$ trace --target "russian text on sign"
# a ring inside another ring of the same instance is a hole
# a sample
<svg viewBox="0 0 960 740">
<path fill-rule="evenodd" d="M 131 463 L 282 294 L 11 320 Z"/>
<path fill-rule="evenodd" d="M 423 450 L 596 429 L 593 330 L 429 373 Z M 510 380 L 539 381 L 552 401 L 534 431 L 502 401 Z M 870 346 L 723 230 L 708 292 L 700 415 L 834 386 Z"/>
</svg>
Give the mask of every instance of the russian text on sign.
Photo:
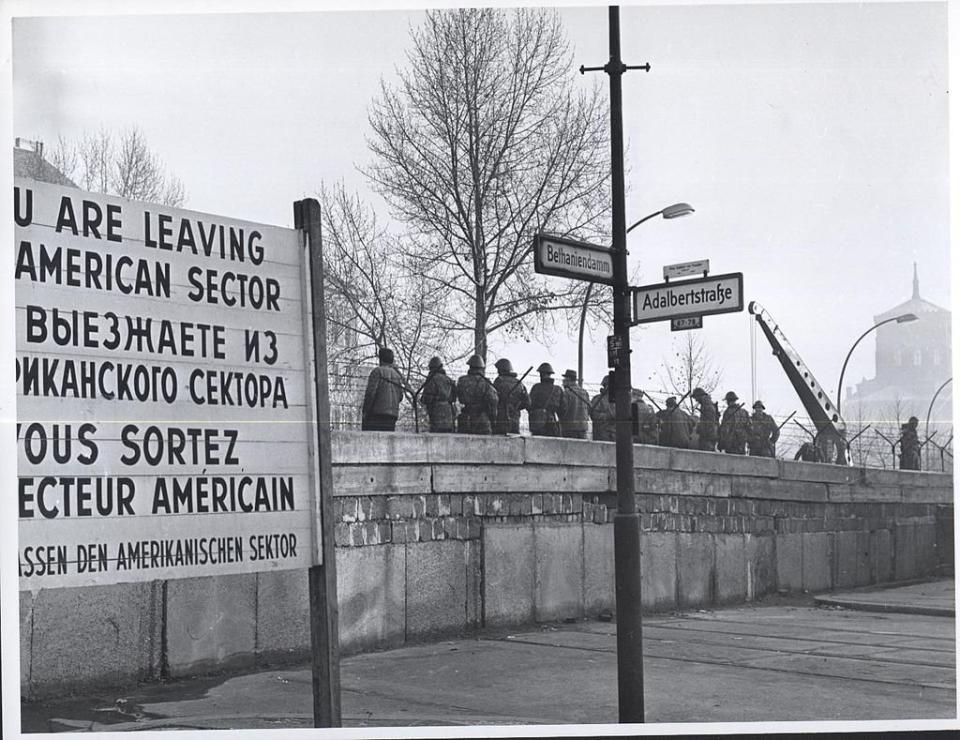
<svg viewBox="0 0 960 740">
<path fill-rule="evenodd" d="M 306 432 L 308 367 L 302 331 L 308 326 L 302 301 L 304 254 L 297 232 L 20 179 L 15 184 L 16 369 L 19 423 L 18 514 L 20 518 L 20 588 L 51 587 L 306 567 L 317 548 L 296 545 L 309 542 L 313 530 L 310 494 L 315 482 Z"/>
</svg>

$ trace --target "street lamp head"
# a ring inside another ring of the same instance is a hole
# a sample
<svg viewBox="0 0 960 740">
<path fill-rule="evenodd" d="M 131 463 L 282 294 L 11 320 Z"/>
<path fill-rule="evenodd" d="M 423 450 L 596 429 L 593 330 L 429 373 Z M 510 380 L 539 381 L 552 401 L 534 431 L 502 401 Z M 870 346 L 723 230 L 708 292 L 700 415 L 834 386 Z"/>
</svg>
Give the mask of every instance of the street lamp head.
<svg viewBox="0 0 960 740">
<path fill-rule="evenodd" d="M 688 215 L 696 211 L 689 204 L 680 202 L 669 206 L 663 209 L 662 214 L 664 219 L 672 219 Z"/>
<path fill-rule="evenodd" d="M 896 323 L 902 323 L 911 322 L 919 319 L 915 314 L 911 313 L 907 313 L 896 317 Z"/>
</svg>

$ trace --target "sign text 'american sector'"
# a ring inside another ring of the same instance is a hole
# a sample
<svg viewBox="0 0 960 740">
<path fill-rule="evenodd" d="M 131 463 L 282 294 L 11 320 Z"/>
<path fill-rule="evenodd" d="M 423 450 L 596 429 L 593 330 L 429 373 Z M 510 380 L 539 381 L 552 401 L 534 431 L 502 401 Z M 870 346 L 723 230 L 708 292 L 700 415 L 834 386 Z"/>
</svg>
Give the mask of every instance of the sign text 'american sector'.
<svg viewBox="0 0 960 740">
<path fill-rule="evenodd" d="M 313 508 L 316 482 L 312 450 L 309 359 L 304 337 L 310 322 L 304 310 L 304 251 L 297 231 L 135 201 L 18 178 L 15 183 L 15 288 L 19 552 L 19 582 L 22 590 L 302 568 L 314 564 Z"/>
<path fill-rule="evenodd" d="M 637 324 L 693 316 L 700 316 L 743 311 L 743 273 L 731 273 L 692 280 L 635 287 L 631 288 L 633 300 L 633 323 Z"/>
<path fill-rule="evenodd" d="M 534 255 L 535 271 L 544 274 L 609 284 L 613 283 L 613 255 L 610 248 L 558 237 L 538 234 L 534 238 Z"/>
</svg>

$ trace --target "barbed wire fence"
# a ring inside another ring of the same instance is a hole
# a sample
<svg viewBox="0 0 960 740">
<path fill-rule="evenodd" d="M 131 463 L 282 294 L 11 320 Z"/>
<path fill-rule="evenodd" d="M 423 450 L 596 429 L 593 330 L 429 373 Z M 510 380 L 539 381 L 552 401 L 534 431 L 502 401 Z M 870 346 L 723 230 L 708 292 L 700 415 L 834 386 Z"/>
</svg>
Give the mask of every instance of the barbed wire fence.
<svg viewBox="0 0 960 740">
<path fill-rule="evenodd" d="M 374 364 L 351 365 L 344 363 L 331 363 L 328 373 L 331 425 L 333 429 L 356 430 L 361 429 L 361 408 L 368 376 Z M 891 450 L 891 445 L 878 432 L 895 442 L 900 433 L 894 420 L 858 420 L 852 424 L 848 422 L 847 438 L 852 440 L 849 449 L 851 464 L 862 467 L 896 468 L 899 460 L 899 446 L 895 455 Z M 776 448 L 776 458 L 793 460 L 804 442 L 812 441 L 812 435 L 807 431 L 816 432 L 814 422 L 805 415 L 796 414 L 782 425 Z M 930 443 L 923 449 L 924 470 L 952 470 L 953 457 L 952 444 L 953 429 L 951 422 L 931 421 L 930 427 L 936 434 L 937 445 Z M 415 413 L 410 395 L 420 389 L 416 386 L 405 392 L 400 408 L 396 430 L 407 432 L 426 432 L 429 427 L 426 411 L 420 404 Z M 646 396 L 645 401 L 656 409 L 665 407 L 667 398 L 677 396 L 673 391 L 650 387 L 642 389 Z M 601 384 L 587 382 L 582 385 L 592 400 L 601 391 Z M 520 434 L 529 435 L 527 414 L 521 414 Z M 687 412 L 691 409 L 686 398 L 681 404 Z M 532 388 L 533 382 L 525 382 L 527 389 Z M 775 418 L 780 425 L 786 417 Z M 450 376 L 456 381 L 456 373 Z M 867 430 L 857 436 L 867 426 Z"/>
</svg>

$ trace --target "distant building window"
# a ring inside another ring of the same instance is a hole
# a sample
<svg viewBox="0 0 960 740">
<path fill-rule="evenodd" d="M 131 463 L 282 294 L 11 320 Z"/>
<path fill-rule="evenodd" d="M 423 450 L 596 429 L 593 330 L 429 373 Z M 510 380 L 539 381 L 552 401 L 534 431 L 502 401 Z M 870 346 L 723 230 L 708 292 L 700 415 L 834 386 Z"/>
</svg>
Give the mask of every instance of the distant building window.
<svg viewBox="0 0 960 740">
<path fill-rule="evenodd" d="M 913 366 L 920 366 L 922 363 L 922 351 L 918 349 L 913 351 Z"/>
<path fill-rule="evenodd" d="M 895 350 L 893 357 L 893 364 L 898 367 L 902 365 L 902 354 L 901 350 Z"/>
</svg>

